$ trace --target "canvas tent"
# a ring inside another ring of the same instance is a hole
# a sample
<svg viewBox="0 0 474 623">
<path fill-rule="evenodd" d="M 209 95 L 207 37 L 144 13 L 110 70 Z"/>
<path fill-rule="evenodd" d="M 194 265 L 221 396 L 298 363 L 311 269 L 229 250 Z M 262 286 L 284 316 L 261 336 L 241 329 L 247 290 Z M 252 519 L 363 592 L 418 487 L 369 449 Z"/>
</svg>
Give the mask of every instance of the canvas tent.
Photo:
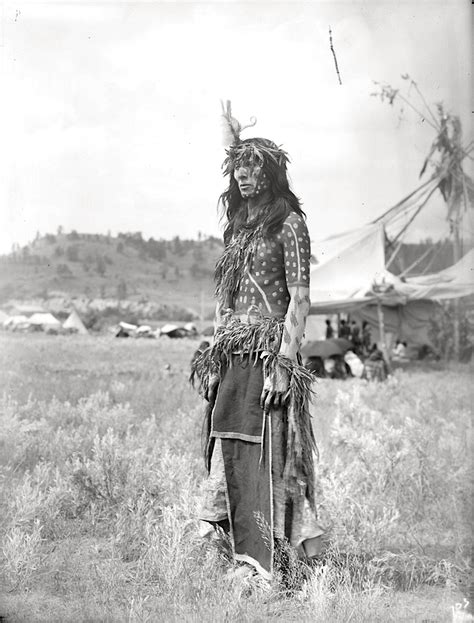
<svg viewBox="0 0 474 623">
<path fill-rule="evenodd" d="M 25 315 L 15 315 L 10 317 L 5 320 L 3 326 L 8 329 L 14 331 L 19 330 L 23 330 L 27 329 L 30 325 L 29 320 Z"/>
<path fill-rule="evenodd" d="M 84 325 L 76 310 L 73 310 L 63 325 L 63 328 L 67 330 L 71 330 L 79 334 L 83 335 L 87 335 L 88 331 Z"/>
<path fill-rule="evenodd" d="M 440 179 L 435 177 L 375 221 L 360 228 L 343 233 L 313 244 L 313 250 L 319 263 L 311 269 L 311 314 L 331 315 L 344 312 L 359 320 L 367 320 L 374 330 L 378 329 L 378 304 L 382 305 L 387 331 L 417 344 L 429 343 L 428 332 L 429 320 L 434 314 L 437 301 L 453 299 L 474 294 L 473 266 L 474 262 L 474 251 L 469 252 L 452 266 L 435 274 L 412 277 L 395 276 L 388 268 L 396 252 L 392 249 L 392 255 L 386 259 L 385 245 L 388 231 L 393 239 L 397 240 L 400 236 L 394 233 L 398 227 L 405 231 L 406 227 L 403 221 L 410 223 L 436 189 Z M 308 334 L 308 339 L 316 339 L 315 335 Z"/>
<path fill-rule="evenodd" d="M 406 283 L 411 289 L 411 296 L 417 299 L 430 299 L 443 300 L 457 298 L 472 295 L 474 288 L 474 249 L 467 253 L 455 264 L 437 273 L 424 276 L 420 276 L 406 279 Z"/>
<path fill-rule="evenodd" d="M 61 325 L 60 321 L 55 318 L 51 313 L 48 312 L 44 313 L 34 313 L 29 319 L 29 324 L 35 326 L 40 326 L 44 328 L 44 329 L 49 328 L 59 328 Z"/>
<path fill-rule="evenodd" d="M 388 306 L 383 306 L 385 337 L 389 348 L 396 338 L 403 340 L 413 346 L 421 346 L 425 344 L 431 344 L 430 329 L 430 318 L 433 318 L 436 312 L 436 302 L 429 300 L 414 300 L 404 305 Z M 355 320 L 360 326 L 364 320 L 368 322 L 371 329 L 372 342 L 379 344 L 381 340 L 379 330 L 377 306 L 371 304 L 351 311 L 351 320 Z"/>
<path fill-rule="evenodd" d="M 352 309 L 369 302 L 365 294 L 370 290 L 374 280 L 379 281 L 387 277 L 385 273 L 384 232 L 382 225 L 369 225 L 325 240 L 313 246 L 319 262 L 311 271 L 311 287 L 310 296 L 312 305 L 311 312 L 315 314 L 330 314 Z"/>
<path fill-rule="evenodd" d="M 323 261 L 311 270 L 311 293 L 312 313 L 321 314 L 329 314 L 357 309 L 376 302 L 380 295 L 385 306 L 405 305 L 411 302 L 423 300 L 435 301 L 458 298 L 474 294 L 474 250 L 469 251 L 459 262 L 440 272 L 424 276 L 401 278 L 393 274 L 385 268 L 384 229 L 381 224 L 373 224 L 345 234 L 331 238 L 321 244 Z M 382 296 L 374 290 L 374 286 L 385 286 L 385 292 Z M 324 245 L 328 241 L 331 252 L 326 251 Z"/>
</svg>

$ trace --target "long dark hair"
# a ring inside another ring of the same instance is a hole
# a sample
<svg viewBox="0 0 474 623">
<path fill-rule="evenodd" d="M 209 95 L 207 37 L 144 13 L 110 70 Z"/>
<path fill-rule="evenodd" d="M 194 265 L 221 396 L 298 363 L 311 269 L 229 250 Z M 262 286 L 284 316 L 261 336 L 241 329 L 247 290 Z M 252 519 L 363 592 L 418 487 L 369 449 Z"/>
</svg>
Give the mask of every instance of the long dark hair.
<svg viewBox="0 0 474 623">
<path fill-rule="evenodd" d="M 236 180 L 233 174 L 233 167 L 227 167 L 226 172 L 229 176 L 229 187 L 220 195 L 219 202 L 223 209 L 223 217 L 226 221 L 224 233 L 224 242 L 226 246 L 233 236 L 243 229 L 254 229 L 256 225 L 263 224 L 263 237 L 270 237 L 279 231 L 288 215 L 293 211 L 305 218 L 306 216 L 301 207 L 300 201 L 290 188 L 286 168 L 287 157 L 282 157 L 279 163 L 276 158 L 264 155 L 269 147 L 273 152 L 277 147 L 273 142 L 262 138 L 254 138 L 242 141 L 243 145 L 255 146 L 264 154 L 263 170 L 269 179 L 270 185 L 268 202 L 262 206 L 257 222 L 247 222 L 247 205 L 243 200 Z"/>
</svg>

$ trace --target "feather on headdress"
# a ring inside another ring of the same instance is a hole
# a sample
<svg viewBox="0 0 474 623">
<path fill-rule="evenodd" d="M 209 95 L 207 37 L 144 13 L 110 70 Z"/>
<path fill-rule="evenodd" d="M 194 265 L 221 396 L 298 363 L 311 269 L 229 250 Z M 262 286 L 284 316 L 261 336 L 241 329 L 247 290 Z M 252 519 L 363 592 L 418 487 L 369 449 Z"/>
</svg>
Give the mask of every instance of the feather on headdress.
<svg viewBox="0 0 474 623">
<path fill-rule="evenodd" d="M 287 153 L 273 142 L 267 139 L 261 138 L 253 138 L 241 140 L 240 135 L 243 130 L 249 127 L 253 127 L 257 121 L 255 117 L 251 117 L 249 124 L 242 126 L 238 120 L 232 116 L 231 102 L 228 99 L 225 104 L 221 100 L 222 110 L 222 119 L 223 143 L 226 148 L 226 158 L 222 166 L 224 170 L 224 175 L 231 174 L 237 162 L 242 162 L 256 164 L 263 166 L 268 159 L 273 160 L 278 166 L 286 168 L 286 165 L 289 161 Z"/>
<path fill-rule="evenodd" d="M 244 126 L 241 125 L 239 121 L 232 116 L 231 104 L 230 100 L 226 100 L 226 104 L 221 99 L 222 113 L 223 146 L 228 147 L 240 142 L 240 134 L 244 129 L 255 126 L 257 120 L 254 116 L 250 118 L 250 123 Z"/>
</svg>

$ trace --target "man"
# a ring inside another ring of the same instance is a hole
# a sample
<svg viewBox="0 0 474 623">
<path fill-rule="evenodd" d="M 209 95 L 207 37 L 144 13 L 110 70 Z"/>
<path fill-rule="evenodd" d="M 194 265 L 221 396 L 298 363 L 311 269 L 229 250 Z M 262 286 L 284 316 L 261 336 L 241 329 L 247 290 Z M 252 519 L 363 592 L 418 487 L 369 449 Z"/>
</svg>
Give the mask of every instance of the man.
<svg viewBox="0 0 474 623">
<path fill-rule="evenodd" d="M 340 329 L 339 336 L 340 338 L 344 338 L 350 340 L 351 332 L 350 327 L 346 322 L 346 320 L 342 319 L 341 318 L 340 325 Z"/>
<path fill-rule="evenodd" d="M 311 557 L 320 553 L 322 531 L 316 520 L 314 490 L 314 457 L 316 450 L 308 407 L 313 377 L 300 363 L 299 351 L 309 307 L 310 240 L 299 201 L 289 187 L 286 169 L 288 159 L 286 153 L 273 142 L 262 138 L 240 140 L 240 125 L 231 117 L 230 104 L 223 116 L 233 135 L 224 165 L 224 174 L 229 176 L 229 186 L 221 197 L 226 220 L 224 236 L 225 250 L 216 267 L 216 328 L 213 345 L 195 366 L 201 380 L 203 394 L 208 399 L 206 456 L 209 476 L 203 487 L 200 518 L 229 532 L 236 560 L 251 565 L 265 578 L 271 578 L 274 565 L 286 540 L 304 556 Z"/>
<path fill-rule="evenodd" d="M 331 320 L 330 319 L 326 319 L 326 324 L 325 339 L 329 339 L 333 338 L 334 334 L 334 332 L 333 328 L 331 324 Z"/>
<path fill-rule="evenodd" d="M 371 346 L 371 330 L 368 321 L 363 321 L 362 326 L 362 343 L 364 354 L 367 355 L 369 354 Z"/>
<path fill-rule="evenodd" d="M 362 342 L 360 334 L 360 328 L 355 321 L 352 321 L 351 326 L 351 339 L 353 347 L 353 351 L 358 355 L 362 354 L 361 353 L 361 348 Z"/>
</svg>

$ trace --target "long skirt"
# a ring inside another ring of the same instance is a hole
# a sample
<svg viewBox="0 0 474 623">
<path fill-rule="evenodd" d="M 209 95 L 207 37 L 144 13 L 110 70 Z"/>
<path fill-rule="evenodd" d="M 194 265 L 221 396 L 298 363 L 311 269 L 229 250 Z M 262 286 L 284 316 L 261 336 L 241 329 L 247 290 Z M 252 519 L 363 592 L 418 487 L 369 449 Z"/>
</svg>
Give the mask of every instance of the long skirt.
<svg viewBox="0 0 474 623">
<path fill-rule="evenodd" d="M 202 487 L 199 518 L 213 524 L 228 523 L 235 559 L 252 565 L 266 578 L 271 578 L 275 559 L 275 542 L 285 539 L 303 554 L 305 541 L 320 537 L 324 533 L 308 500 L 307 482 L 300 480 L 298 491 L 290 494 L 284 481 L 287 423 L 287 409 L 272 410 L 269 414 L 264 414 L 260 406 L 260 397 L 263 385 L 262 362 L 234 356 L 232 364 L 223 375 L 212 414 L 210 441 L 212 448 L 210 473 Z"/>
</svg>

